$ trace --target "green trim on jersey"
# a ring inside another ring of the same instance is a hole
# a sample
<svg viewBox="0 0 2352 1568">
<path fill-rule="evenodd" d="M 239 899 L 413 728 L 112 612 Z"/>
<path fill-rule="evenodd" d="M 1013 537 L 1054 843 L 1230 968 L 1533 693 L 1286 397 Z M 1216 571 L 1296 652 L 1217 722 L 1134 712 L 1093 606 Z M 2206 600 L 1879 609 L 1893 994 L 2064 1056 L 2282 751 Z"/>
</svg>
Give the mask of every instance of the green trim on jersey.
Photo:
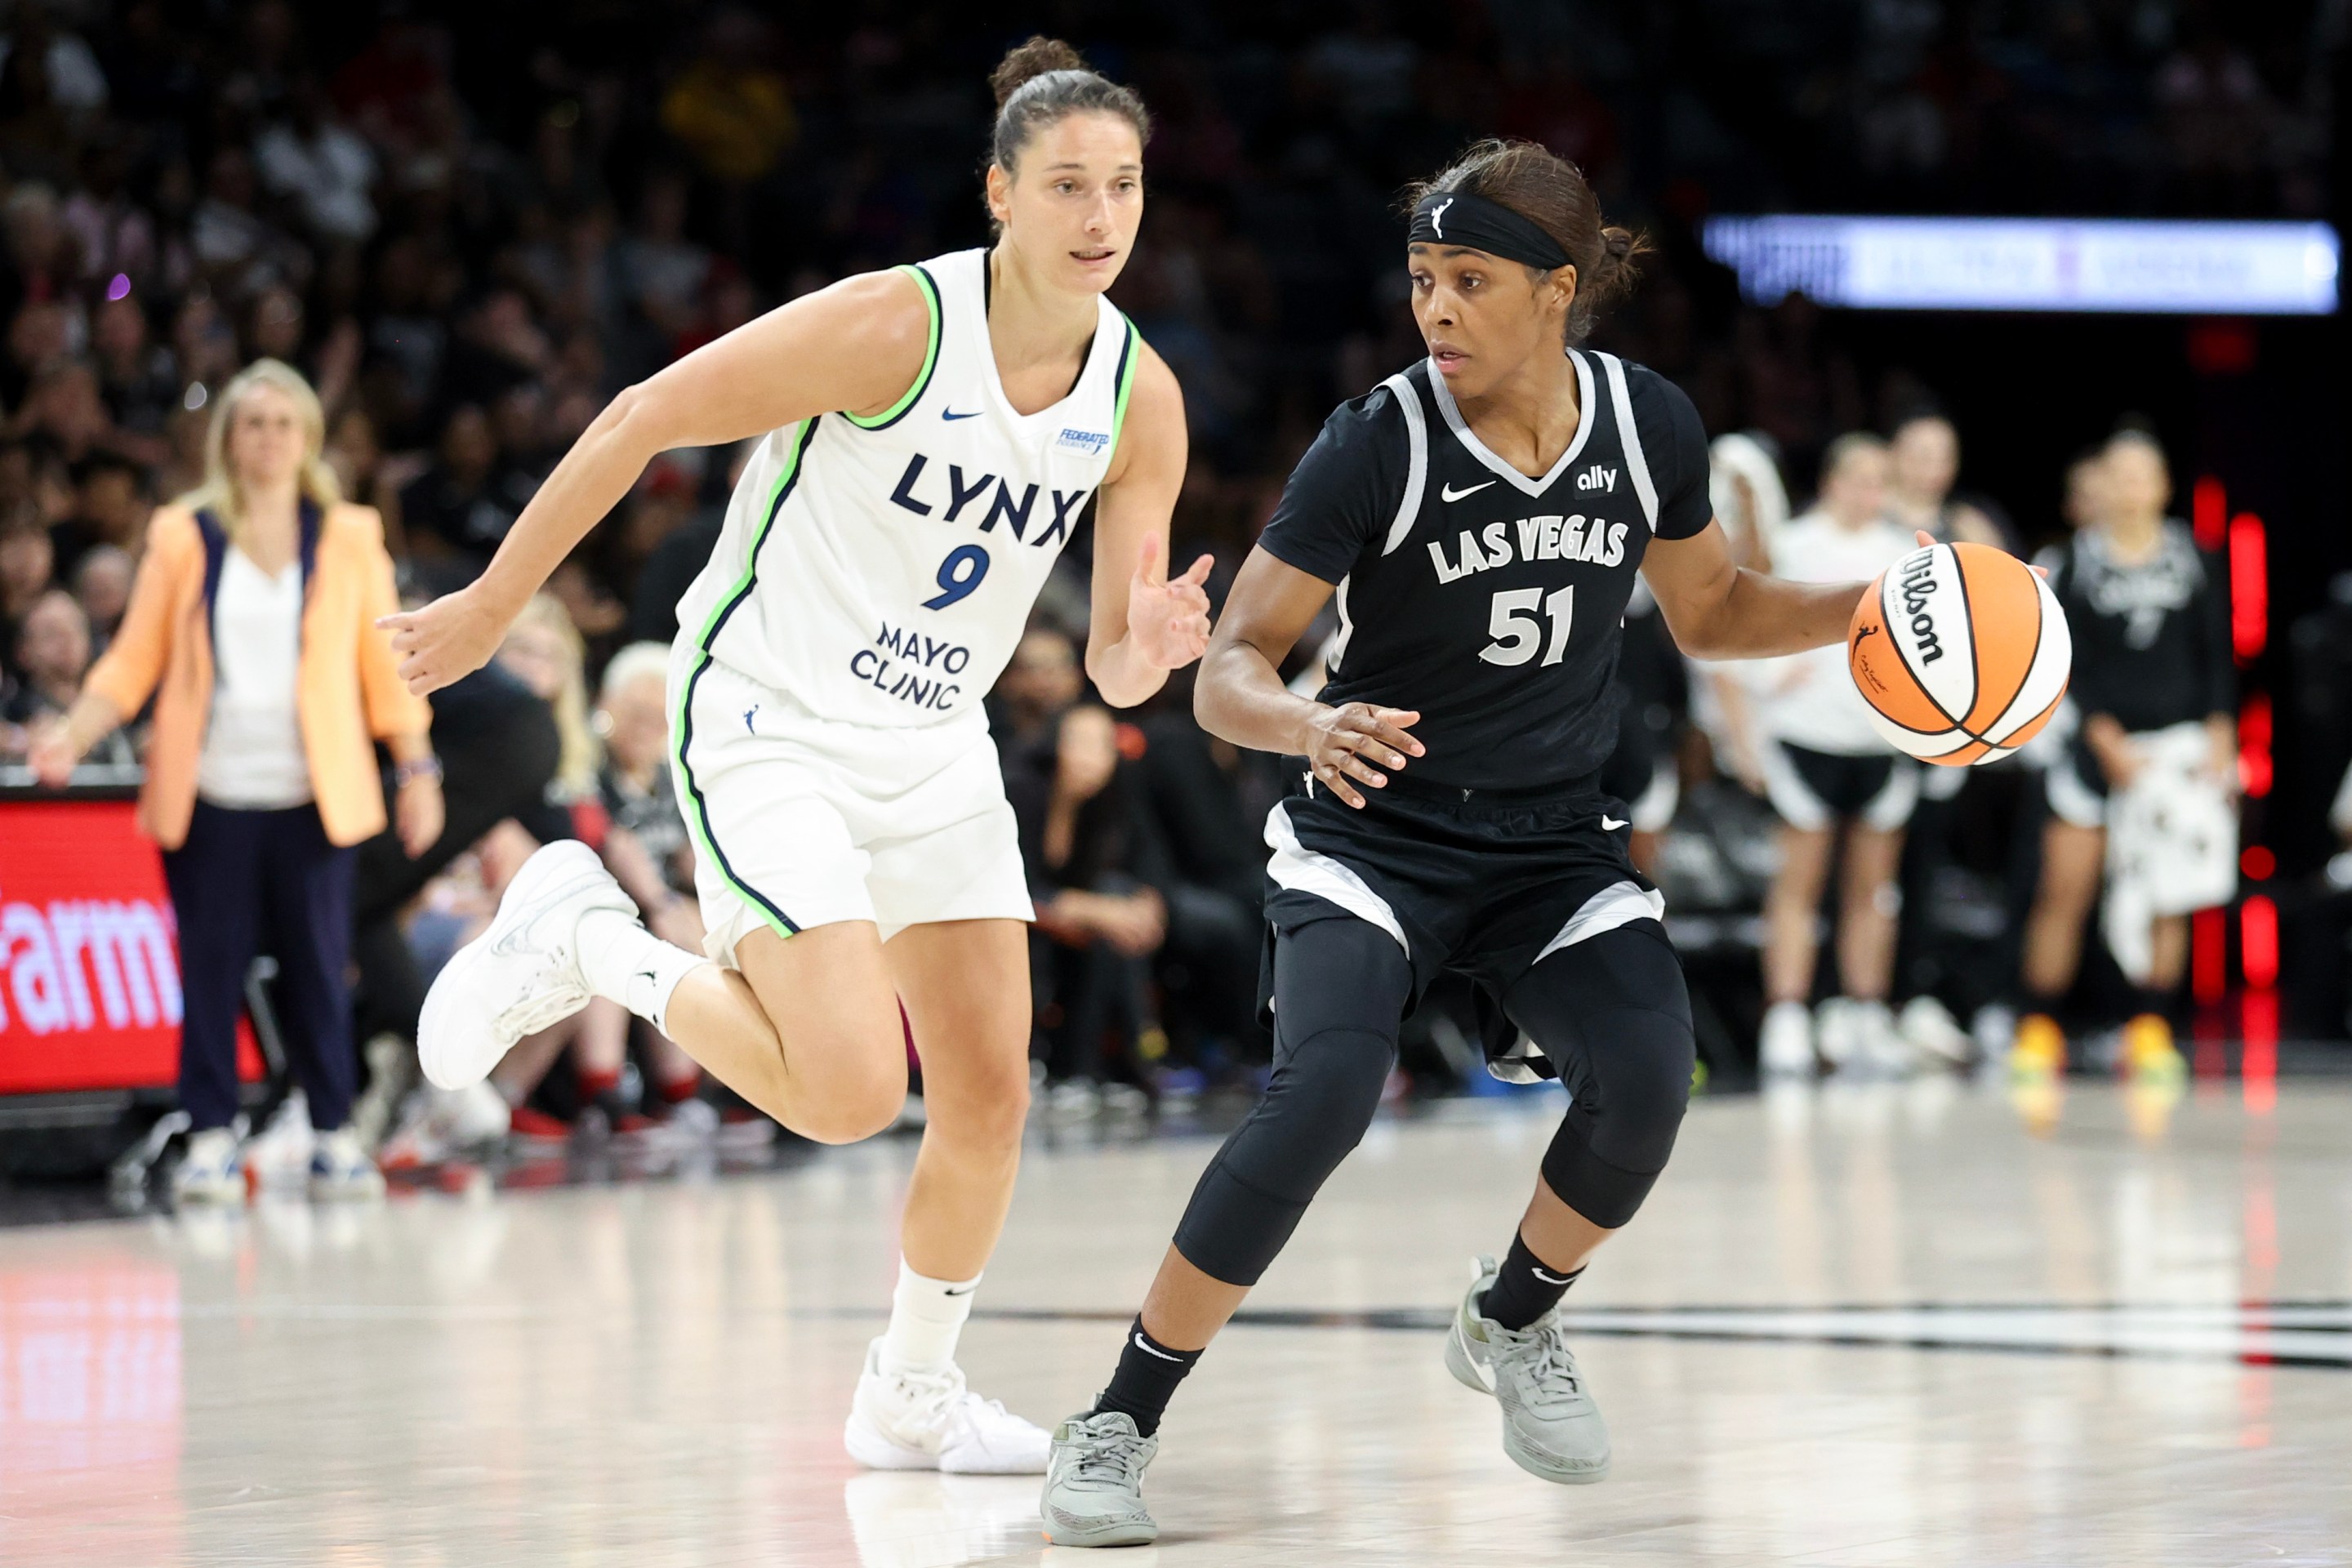
<svg viewBox="0 0 2352 1568">
<path fill-rule="evenodd" d="M 673 759 L 683 791 L 682 810 L 698 847 L 729 887 L 782 938 L 789 939 L 801 929 L 782 910 L 740 879 L 718 844 L 706 801 L 687 757 L 692 736 L 692 698 L 700 678 L 712 663 L 715 639 L 735 610 L 750 598 L 756 583 L 759 553 L 801 471 L 803 458 L 814 437 L 820 419 L 806 419 L 788 437 L 792 449 L 769 500 L 763 520 L 748 550 L 742 573 L 732 589 L 712 611 L 696 639 L 697 661 L 680 688 L 672 717 Z M 934 350 L 938 336 L 934 315 Z"/>
<path fill-rule="evenodd" d="M 903 416 L 928 387 L 937 365 L 942 336 L 942 310 L 938 287 L 926 269 L 918 265 L 905 264 L 892 269 L 916 279 L 923 294 L 929 312 L 929 340 L 925 358 L 918 377 L 903 395 L 883 414 L 869 417 L 845 412 L 844 416 L 858 428 L 875 430 L 886 427 Z"/>
<path fill-rule="evenodd" d="M 1121 321 L 1127 334 L 1118 382 L 1114 412 L 1111 451 L 1116 454 L 1140 354 L 1141 342 L 1137 328 L 1121 313 Z"/>
</svg>

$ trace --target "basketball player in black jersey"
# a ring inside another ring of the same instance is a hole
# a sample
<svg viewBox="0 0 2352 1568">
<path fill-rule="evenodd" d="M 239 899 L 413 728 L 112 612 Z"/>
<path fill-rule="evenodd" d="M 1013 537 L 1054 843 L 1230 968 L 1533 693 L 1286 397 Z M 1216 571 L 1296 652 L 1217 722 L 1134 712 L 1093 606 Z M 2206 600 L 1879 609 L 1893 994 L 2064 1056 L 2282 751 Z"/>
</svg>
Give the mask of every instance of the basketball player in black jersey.
<svg viewBox="0 0 2352 1568">
<path fill-rule="evenodd" d="M 1627 280 L 1633 237 L 1602 225 L 1592 193 L 1576 169 L 1536 145 L 1486 142 L 1416 192 L 1406 259 L 1428 358 L 1333 413 L 1237 579 L 1201 670 L 1194 708 L 1204 727 L 1235 744 L 1305 758 L 1301 788 L 1270 814 L 1270 997 L 1276 1063 L 1265 1098 L 1205 1171 L 1097 1405 L 1057 1431 L 1042 1510 L 1054 1542 L 1108 1546 L 1155 1539 L 1139 1485 L 1172 1391 L 1284 1245 L 1318 1188 L 1365 1131 L 1393 1062 L 1401 1021 L 1441 969 L 1470 976 L 1495 1022 L 1489 1051 L 1503 1074 L 1560 1076 L 1573 1096 L 1504 1262 L 1481 1258 L 1446 1346 L 1454 1374 L 1501 1401 L 1506 1452 L 1532 1474 L 1564 1483 L 1602 1479 L 1609 1442 L 1553 1310 L 1598 1245 L 1632 1217 L 1666 1162 L 1685 1106 L 1695 1054 L 1687 996 L 1655 891 L 1627 859 L 1627 805 L 1596 788 L 1617 729 L 1620 621 L 1642 571 L 1680 647 L 1705 658 L 1772 656 L 1841 642 L 1864 585 L 1783 583 L 1734 567 L 1710 510 L 1706 435 L 1688 398 L 1648 369 L 1580 348 L 1598 303 Z M 1276 668 L 1335 591 L 1341 631 L 1318 699 L 1288 693 Z"/>
</svg>

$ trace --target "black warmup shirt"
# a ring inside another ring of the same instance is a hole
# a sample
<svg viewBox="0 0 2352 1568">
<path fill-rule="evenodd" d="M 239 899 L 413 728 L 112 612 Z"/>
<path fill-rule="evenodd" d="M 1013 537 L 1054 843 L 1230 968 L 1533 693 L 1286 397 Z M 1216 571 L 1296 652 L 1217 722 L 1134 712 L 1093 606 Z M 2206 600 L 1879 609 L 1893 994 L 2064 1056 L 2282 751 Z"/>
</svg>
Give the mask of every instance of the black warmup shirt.
<svg viewBox="0 0 2352 1568">
<path fill-rule="evenodd" d="M 2052 588 L 2066 616 L 2073 644 L 2072 700 L 2084 714 L 2109 713 L 2128 732 L 2142 732 L 2235 710 L 2235 679 L 2224 585 L 2184 524 L 2168 521 L 2155 555 L 2136 563 L 2119 563 L 2097 531 L 2088 529 L 2045 556 Z"/>
<path fill-rule="evenodd" d="M 1688 397 L 1654 372 L 1603 353 L 1574 349 L 1582 416 L 1572 442 L 1547 477 L 1530 479 L 1491 453 L 1473 435 L 1427 359 L 1336 410 L 1293 474 L 1259 543 L 1279 560 L 1337 585 L 1340 634 L 1321 701 L 1365 701 L 1422 713 L 1412 731 L 1428 748 L 1409 768 L 1415 779 L 1467 789 L 1517 789 L 1567 783 L 1596 772 L 1613 750 L 1622 695 L 1614 683 L 1623 616 L 1649 538 L 1687 539 L 1711 521 L 1706 433 Z"/>
</svg>

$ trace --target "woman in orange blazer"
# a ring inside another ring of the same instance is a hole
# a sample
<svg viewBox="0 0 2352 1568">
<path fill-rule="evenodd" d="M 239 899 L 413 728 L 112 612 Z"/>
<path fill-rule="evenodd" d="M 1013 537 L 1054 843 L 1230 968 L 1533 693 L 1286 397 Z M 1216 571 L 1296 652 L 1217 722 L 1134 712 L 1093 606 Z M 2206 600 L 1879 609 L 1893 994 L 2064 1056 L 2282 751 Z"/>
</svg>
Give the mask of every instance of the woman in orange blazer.
<svg viewBox="0 0 2352 1568">
<path fill-rule="evenodd" d="M 37 739 L 30 761 L 44 782 L 60 784 L 92 744 L 155 699 L 140 825 L 160 845 L 177 920 L 184 994 L 180 1093 L 194 1127 L 173 1187 L 182 1201 L 239 1201 L 245 1185 L 232 1123 L 238 1110 L 235 1033 L 245 975 L 257 951 L 277 957 L 281 1019 L 318 1140 L 310 1182 L 317 1196 L 373 1195 L 383 1184 L 348 1125 L 356 1068 L 345 971 L 351 940 L 354 847 L 386 826 L 373 741 L 386 742 L 396 763 L 398 834 L 412 856 L 439 837 L 444 811 L 425 702 L 407 691 L 377 617 L 398 608 L 378 513 L 344 503 L 322 458 L 323 417 L 316 395 L 290 366 L 262 359 L 223 388 L 208 431 L 205 483 L 154 514 L 127 615 L 66 717 Z"/>
</svg>

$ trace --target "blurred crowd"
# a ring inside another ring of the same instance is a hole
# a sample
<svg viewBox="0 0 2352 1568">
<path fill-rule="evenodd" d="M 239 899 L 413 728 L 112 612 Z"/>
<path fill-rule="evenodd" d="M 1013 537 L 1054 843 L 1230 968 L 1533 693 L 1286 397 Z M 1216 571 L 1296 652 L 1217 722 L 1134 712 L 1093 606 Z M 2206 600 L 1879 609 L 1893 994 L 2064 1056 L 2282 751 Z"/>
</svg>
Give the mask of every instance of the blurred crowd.
<svg viewBox="0 0 2352 1568">
<path fill-rule="evenodd" d="M 1010 36 L 979 9 L 916 3 L 775 21 L 751 6 L 356 9 L 339 16 L 282 1 L 18 0 L 0 42 L 0 757 L 23 753 L 27 727 L 62 710 L 122 618 L 151 509 L 200 479 L 209 401 L 240 366 L 266 355 L 299 367 L 325 405 L 327 458 L 346 497 L 377 509 L 408 597 L 441 593 L 477 574 L 558 456 L 616 390 L 771 306 L 841 276 L 984 238 L 973 174 L 987 119 L 983 74 Z M 1502 0 L 1435 8 L 1072 3 L 1049 19 L 1153 107 L 1150 216 L 1115 297 L 1180 376 L 1195 443 L 1176 548 L 1212 550 L 1227 582 L 1324 414 L 1419 353 L 1394 258 L 1396 190 L 1478 134 L 1529 136 L 1580 163 L 1612 212 L 1646 225 L 1659 249 L 1648 279 L 1601 340 L 1686 386 L 1711 430 L 1748 432 L 1718 458 L 1718 504 L 1790 516 L 1789 489 L 1820 487 L 1821 505 L 2022 550 L 2062 531 L 2048 497 L 1951 500 L 1960 452 L 1921 377 L 1860 364 L 1802 298 L 1758 311 L 1699 257 L 1689 226 L 1710 206 L 2311 215 L 2322 202 L 2327 55 L 2340 6 L 2219 7 L 2191 0 L 1893 0 L 1816 6 Z M 1076 547 L 992 704 L 1037 895 L 1038 1060 L 1066 1105 L 1194 1091 L 1255 1061 L 1260 825 L 1281 773 L 1194 728 L 1182 681 L 1145 712 L 1113 716 L 1083 689 L 1084 545 Z M 643 902 L 687 889 L 685 837 L 659 758 L 658 661 L 678 594 L 710 549 L 737 453 L 666 455 L 562 569 L 500 660 L 554 720 L 556 750 L 531 806 L 502 814 L 398 906 L 401 936 L 427 969 L 493 894 L 520 830 L 540 838 L 556 818 L 630 864 Z M 1764 775 L 1745 692 L 1636 646 L 1631 771 L 1659 879 L 1692 911 L 1759 907 Z M 1896 852 L 1918 918 L 1875 935 L 1898 979 L 1960 1017 L 2011 993 L 1914 928 L 2003 910 L 2021 869 L 1915 847 Z M 572 1045 L 570 1082 L 535 1102 L 624 1123 L 698 1100 L 683 1061 L 592 1015 Z M 499 767 L 499 692 L 436 718 L 436 748 Z M 1727 937 L 1746 978 L 1719 1005 L 1725 1040 L 1754 1038 L 1756 932 Z M 1441 1014 L 1414 1038 L 1429 1082 L 1465 1077 L 1460 1035 Z M 1874 430 L 1881 502 L 1839 498 L 1853 432 Z M 1944 812 L 1980 843 L 1980 812 L 1963 800 Z M 88 760 L 134 764 L 132 731 Z"/>
</svg>

